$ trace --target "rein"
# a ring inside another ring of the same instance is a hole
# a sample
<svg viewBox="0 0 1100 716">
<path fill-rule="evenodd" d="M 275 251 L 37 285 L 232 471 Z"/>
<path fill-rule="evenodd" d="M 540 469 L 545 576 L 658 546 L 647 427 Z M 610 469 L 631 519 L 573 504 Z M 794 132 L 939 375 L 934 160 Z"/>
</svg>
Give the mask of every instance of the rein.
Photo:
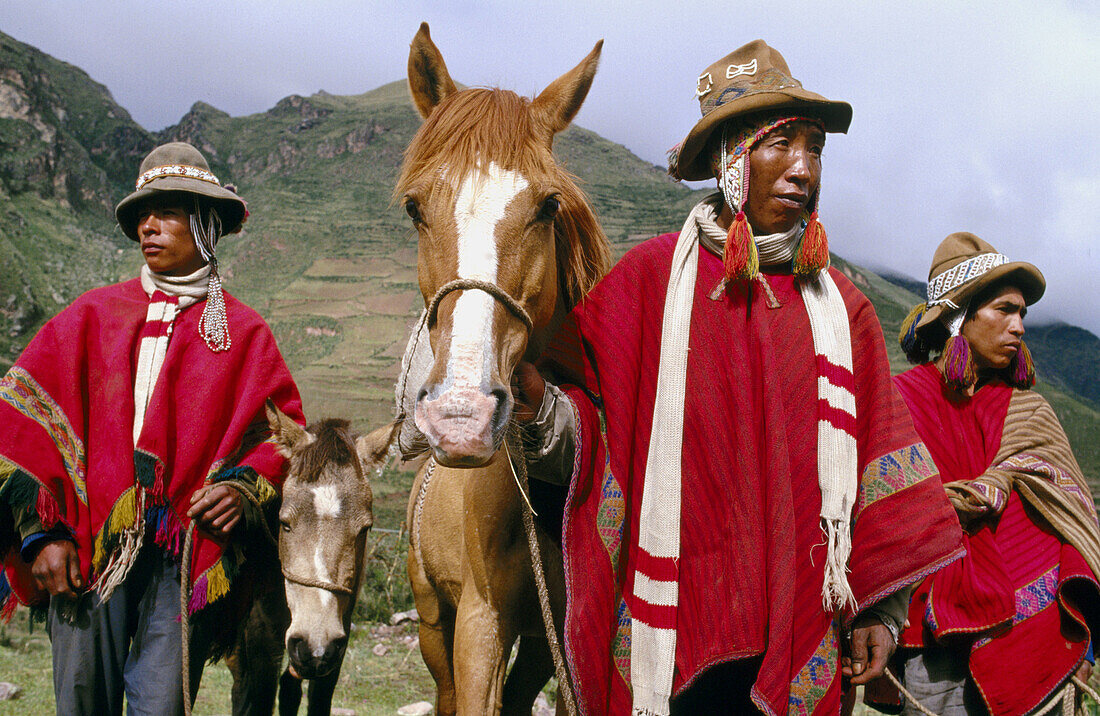
<svg viewBox="0 0 1100 716">
<path fill-rule="evenodd" d="M 1077 688 L 1090 696 L 1096 703 L 1100 704 L 1100 694 L 1087 683 L 1073 675 L 1060 694 L 1048 702 L 1043 708 L 1036 712 L 1036 716 L 1042 716 L 1049 713 L 1060 706 L 1063 716 L 1073 716 Z M 939 716 L 922 704 L 909 693 L 890 669 L 886 668 L 884 672 L 887 678 L 916 709 L 927 716 Z"/>
</svg>

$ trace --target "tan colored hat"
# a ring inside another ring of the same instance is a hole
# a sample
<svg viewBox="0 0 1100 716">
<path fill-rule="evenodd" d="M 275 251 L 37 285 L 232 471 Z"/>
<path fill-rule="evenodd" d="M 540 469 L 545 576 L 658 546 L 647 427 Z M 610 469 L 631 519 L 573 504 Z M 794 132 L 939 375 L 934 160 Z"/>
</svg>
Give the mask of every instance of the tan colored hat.
<svg viewBox="0 0 1100 716">
<path fill-rule="evenodd" d="M 214 201 L 222 223 L 223 235 L 238 232 L 247 216 L 246 203 L 235 192 L 223 187 L 218 179 L 210 170 L 207 161 L 196 148 L 186 142 L 174 142 L 155 147 L 141 163 L 135 190 L 118 204 L 115 210 L 116 219 L 124 232 L 130 239 L 137 241 L 137 211 L 142 200 L 162 192 L 184 192 L 199 195 Z"/>
<path fill-rule="evenodd" d="M 697 79 L 696 95 L 699 99 L 703 117 L 692 129 L 684 140 L 669 152 L 669 173 L 677 179 L 701 180 L 713 177 L 709 159 L 703 151 L 711 134 L 725 121 L 752 113 L 787 110 L 821 119 L 827 132 L 846 132 L 851 122 L 852 108 L 847 102 L 833 101 L 804 89 L 799 81 L 793 77 L 782 55 L 762 40 L 755 40 L 734 51 L 705 70 Z"/>
<path fill-rule="evenodd" d="M 927 309 L 915 326 L 918 331 L 940 319 L 944 313 L 964 308 L 973 297 L 992 284 L 1004 280 L 1020 288 L 1027 306 L 1037 302 L 1045 292 L 1045 279 L 1039 270 L 1030 263 L 1010 260 L 985 241 L 968 232 L 957 232 L 946 237 L 935 252 L 929 274 Z"/>
</svg>

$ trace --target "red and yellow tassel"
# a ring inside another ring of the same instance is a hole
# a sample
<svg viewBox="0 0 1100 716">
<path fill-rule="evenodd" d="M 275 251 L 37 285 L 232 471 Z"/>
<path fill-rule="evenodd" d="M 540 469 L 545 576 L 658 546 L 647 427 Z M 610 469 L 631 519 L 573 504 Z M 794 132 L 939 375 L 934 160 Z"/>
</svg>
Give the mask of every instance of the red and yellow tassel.
<svg viewBox="0 0 1100 716">
<path fill-rule="evenodd" d="M 959 335 L 948 338 L 943 353 L 943 379 L 948 386 L 956 390 L 965 391 L 976 382 L 977 378 L 972 358 L 969 344 L 965 337 Z"/>
<path fill-rule="evenodd" d="M 738 212 L 729 230 L 725 244 L 723 260 L 725 275 L 727 281 L 746 279 L 752 279 L 759 273 L 759 257 L 744 210 Z"/>
<path fill-rule="evenodd" d="M 1032 387 L 1035 382 L 1035 372 L 1033 360 L 1027 345 L 1021 341 L 1020 346 L 1009 367 L 1012 385 L 1018 388 L 1024 389 Z"/>
<path fill-rule="evenodd" d="M 804 232 L 801 244 L 793 262 L 793 272 L 796 277 L 805 278 L 815 277 L 819 272 L 827 267 L 829 262 L 829 252 L 826 232 L 818 219 L 816 209 L 811 215 Z"/>
</svg>

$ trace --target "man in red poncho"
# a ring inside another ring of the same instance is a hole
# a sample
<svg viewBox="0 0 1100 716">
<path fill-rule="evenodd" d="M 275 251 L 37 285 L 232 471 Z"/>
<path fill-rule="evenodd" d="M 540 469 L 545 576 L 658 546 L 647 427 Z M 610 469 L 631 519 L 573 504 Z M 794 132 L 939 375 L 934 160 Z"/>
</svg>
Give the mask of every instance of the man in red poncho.
<svg viewBox="0 0 1100 716">
<path fill-rule="evenodd" d="M 937 714 L 1025 714 L 1052 698 L 1061 698 L 1063 687 L 1075 672 L 1087 678 L 1090 643 L 1100 625 L 1100 534 L 1093 498 L 1050 404 L 1031 389 L 1035 369 L 1022 337 L 1024 313 L 1046 289 L 1042 274 L 1028 262 L 1012 262 L 974 234 L 958 233 L 948 236 L 936 251 L 929 276 L 928 302 L 917 307 L 902 326 L 901 343 L 911 361 L 921 364 L 894 379 L 939 470 L 944 487 L 966 529 L 967 556 L 924 580 L 914 592 L 909 613 L 910 627 L 903 632 L 899 657 L 904 664 L 904 683 L 915 699 Z M 906 703 L 906 713 L 919 713 L 913 703 Z"/>
<path fill-rule="evenodd" d="M 170 143 L 154 149 L 143 161 L 135 190 L 115 208 L 120 228 L 140 246 L 146 263 L 137 279 L 89 291 L 47 323 L 0 382 L 0 499 L 9 511 L 19 542 L 8 558 L 8 575 L 27 574 L 16 562 L 29 564 L 34 583 L 16 580 L 17 593 L 26 598 L 35 587 L 49 598 L 47 621 L 51 641 L 57 712 L 68 714 L 121 714 L 124 697 L 132 712 L 167 714 L 182 712 L 180 617 L 181 549 L 188 524 L 197 525 L 191 562 L 181 570 L 191 593 L 189 614 L 207 615 L 236 588 L 264 506 L 277 499 L 285 462 L 265 440 L 265 401 L 269 398 L 295 419 L 303 422 L 299 394 L 266 323 L 252 310 L 222 291 L 214 249 L 220 236 L 238 231 L 247 215 L 244 201 L 219 183 L 201 154 L 187 143 Z M 210 629 L 195 629 L 191 650 L 191 689 L 194 694 L 211 638 Z M 15 603 L 5 580 L 0 594 Z"/>
<path fill-rule="evenodd" d="M 844 674 L 858 685 L 881 672 L 905 618 L 906 586 L 961 555 L 960 529 L 891 380 L 881 330 L 870 302 L 829 262 L 828 245 L 816 212 L 825 132 L 846 132 L 852 108 L 803 89 L 778 52 L 757 40 L 713 64 L 697 80 L 703 118 L 669 157 L 672 176 L 693 181 L 717 177 L 720 190 L 695 206 L 680 233 L 657 237 L 632 249 L 578 307 L 547 359 L 563 387 L 546 386 L 529 365 L 518 370 L 519 413 L 530 415 L 532 475 L 570 483 L 563 535 L 568 596 L 565 644 L 582 711 L 589 714 L 837 713 Z"/>
</svg>

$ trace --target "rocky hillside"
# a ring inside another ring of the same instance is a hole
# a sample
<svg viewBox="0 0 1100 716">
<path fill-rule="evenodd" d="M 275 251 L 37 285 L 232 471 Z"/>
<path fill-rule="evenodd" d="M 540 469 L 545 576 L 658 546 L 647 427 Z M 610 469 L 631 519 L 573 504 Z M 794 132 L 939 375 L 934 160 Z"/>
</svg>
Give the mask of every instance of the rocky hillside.
<svg viewBox="0 0 1100 716">
<path fill-rule="evenodd" d="M 289 96 L 266 112 L 238 118 L 199 102 L 176 125 L 156 134 L 139 127 L 104 88 L 81 71 L 0 33 L 0 258 L 7 270 L 0 274 L 0 370 L 10 364 L 41 323 L 84 289 L 134 275 L 142 259 L 111 220 L 111 207 L 130 190 L 141 157 L 160 141 L 186 140 L 201 148 L 221 181 L 234 183 L 249 202 L 251 216 L 242 234 L 227 238 L 219 250 L 228 289 L 256 308 L 269 320 L 300 386 L 310 415 L 348 415 L 361 427 L 390 418 L 391 390 L 406 332 L 422 303 L 416 284 L 416 246 L 406 216 L 390 199 L 403 152 L 420 123 L 402 80 L 356 96 Z M 591 132 L 574 126 L 558 137 L 555 152 L 585 187 L 618 254 L 644 237 L 678 228 L 697 194 L 667 178 L 663 171 Z M 1095 381 L 1069 380 L 1069 369 L 1052 358 L 1043 391 L 1056 403 L 1082 459 L 1093 474 L 1100 474 L 1100 447 L 1094 447 L 1100 416 L 1091 400 Z M 890 337 L 916 298 L 909 289 L 837 258 L 836 262 L 871 298 Z M 1045 344 L 1060 356 L 1076 350 L 1074 365 L 1100 357 L 1096 343 L 1083 343 L 1073 326 L 1028 337 L 1040 364 L 1046 367 Z M 906 367 L 891 339 L 891 358 L 896 371 Z"/>
</svg>

